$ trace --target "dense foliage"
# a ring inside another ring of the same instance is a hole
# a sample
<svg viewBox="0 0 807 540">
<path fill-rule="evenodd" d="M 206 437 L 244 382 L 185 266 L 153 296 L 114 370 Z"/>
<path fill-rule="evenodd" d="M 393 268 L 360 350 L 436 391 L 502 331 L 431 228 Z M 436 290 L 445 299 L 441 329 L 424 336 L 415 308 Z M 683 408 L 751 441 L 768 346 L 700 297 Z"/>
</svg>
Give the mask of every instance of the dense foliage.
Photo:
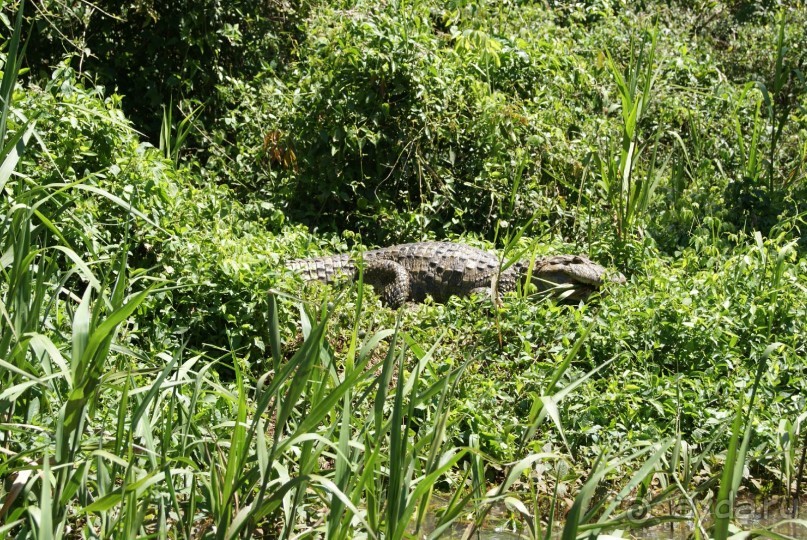
<svg viewBox="0 0 807 540">
<path fill-rule="evenodd" d="M 287 62 L 296 37 L 295 26 L 306 13 L 307 6 L 298 2 L 245 0 L 233 1 L 209 0 L 189 2 L 154 0 L 75 2 L 60 0 L 46 0 L 28 4 L 33 26 L 24 62 L 41 77 L 47 78 L 54 66 L 69 57 L 75 68 L 88 74 L 95 84 L 125 95 L 123 108 L 129 118 L 136 119 L 137 127 L 155 142 L 158 138 L 163 109 L 183 104 L 207 121 L 220 116 L 222 102 L 216 95 L 217 87 L 243 79 L 251 79 L 263 71 L 279 69 Z"/>
<path fill-rule="evenodd" d="M 801 2 L 642 2 L 630 7 L 612 0 L 487 3 L 479 0 L 329 3 L 237 0 L 99 2 L 44 0 L 4 4 L 0 141 L 0 533 L 22 537 L 208 538 L 382 535 L 387 538 L 446 533 L 457 519 L 477 527 L 496 504 L 506 503 L 507 525 L 537 539 L 562 526 L 564 538 L 656 524 L 627 510 L 637 500 L 662 522 L 687 515 L 698 535 L 726 538 L 731 514 L 719 510 L 739 494 L 804 496 L 807 410 L 807 244 L 802 233 L 807 192 L 807 7 Z M 515 293 L 498 304 L 478 296 L 388 310 L 369 287 L 303 284 L 282 266 L 287 259 L 426 238 L 452 239 L 509 252 L 579 252 L 627 274 L 628 282 L 579 307 Z M 435 490 L 445 495 L 437 512 L 429 509 Z"/>
</svg>

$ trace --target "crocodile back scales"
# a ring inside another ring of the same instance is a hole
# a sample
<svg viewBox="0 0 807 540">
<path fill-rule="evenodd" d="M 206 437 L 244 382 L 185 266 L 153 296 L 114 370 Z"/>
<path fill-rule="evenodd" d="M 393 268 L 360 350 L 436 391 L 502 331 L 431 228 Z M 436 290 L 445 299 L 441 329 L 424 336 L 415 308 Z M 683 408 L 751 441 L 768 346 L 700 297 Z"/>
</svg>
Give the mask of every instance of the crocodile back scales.
<svg viewBox="0 0 807 540">
<path fill-rule="evenodd" d="M 500 263 L 495 254 L 463 244 L 447 242 L 417 242 L 370 250 L 361 253 L 365 265 L 380 260 L 394 261 L 404 267 L 410 275 L 411 299 L 419 303 L 429 294 L 438 302 L 446 302 L 450 296 L 470 294 L 475 289 L 490 287 L 492 279 L 497 275 Z M 300 259 L 289 262 L 286 266 L 301 275 L 304 279 L 331 282 L 344 278 L 352 279 L 356 272 L 356 262 L 348 253 L 309 259 Z M 499 289 L 504 292 L 515 288 L 516 278 L 513 270 L 508 269 L 499 277 Z"/>
</svg>

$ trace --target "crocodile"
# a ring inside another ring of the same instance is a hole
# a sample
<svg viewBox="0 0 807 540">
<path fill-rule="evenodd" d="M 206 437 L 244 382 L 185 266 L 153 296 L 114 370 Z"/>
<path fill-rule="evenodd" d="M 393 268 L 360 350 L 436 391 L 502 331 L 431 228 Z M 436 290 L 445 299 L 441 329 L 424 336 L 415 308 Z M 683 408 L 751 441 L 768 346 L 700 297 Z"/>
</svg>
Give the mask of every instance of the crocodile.
<svg viewBox="0 0 807 540">
<path fill-rule="evenodd" d="M 495 294 L 513 291 L 529 274 L 538 291 L 555 295 L 567 302 L 585 301 L 606 282 L 621 284 L 626 281 L 621 273 L 611 273 L 586 257 L 578 255 L 559 255 L 540 258 L 532 262 L 529 257 L 516 262 L 501 271 L 502 263 L 495 254 L 461 243 L 429 241 L 398 245 L 365 251 L 361 256 L 364 282 L 373 286 L 387 305 L 396 309 L 408 301 L 421 302 L 429 295 L 438 303 L 444 303 L 452 296 L 467 296 L 474 293 Z M 301 275 L 305 280 L 332 283 L 344 278 L 357 279 L 360 263 L 348 253 L 314 258 L 293 260 L 286 263 L 287 268 Z"/>
</svg>

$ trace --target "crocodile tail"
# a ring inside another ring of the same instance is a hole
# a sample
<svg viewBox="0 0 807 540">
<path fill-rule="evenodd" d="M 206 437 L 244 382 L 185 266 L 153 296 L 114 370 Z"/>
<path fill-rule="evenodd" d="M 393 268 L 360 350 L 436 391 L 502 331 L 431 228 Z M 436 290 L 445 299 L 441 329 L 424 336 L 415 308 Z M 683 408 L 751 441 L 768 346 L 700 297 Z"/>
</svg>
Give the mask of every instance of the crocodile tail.
<svg viewBox="0 0 807 540">
<path fill-rule="evenodd" d="M 286 268 L 298 274 L 306 281 L 319 281 L 328 283 L 332 283 L 341 279 L 352 279 L 355 271 L 355 265 L 350 259 L 349 254 L 342 254 L 317 258 L 292 260 L 286 263 Z"/>
</svg>

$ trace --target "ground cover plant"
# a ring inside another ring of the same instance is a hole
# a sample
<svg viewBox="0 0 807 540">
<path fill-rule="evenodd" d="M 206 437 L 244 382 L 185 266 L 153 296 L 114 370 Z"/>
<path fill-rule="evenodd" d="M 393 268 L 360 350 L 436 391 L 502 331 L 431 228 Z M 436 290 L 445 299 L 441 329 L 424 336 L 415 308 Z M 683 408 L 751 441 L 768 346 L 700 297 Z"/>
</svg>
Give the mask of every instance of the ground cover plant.
<svg viewBox="0 0 807 540">
<path fill-rule="evenodd" d="M 0 105 L 0 535 L 18 538 L 347 538 L 472 537 L 491 524 L 533 538 L 653 535 L 680 521 L 694 538 L 805 537 L 804 496 L 807 491 L 807 265 L 804 236 L 807 181 L 807 7 L 801 2 L 644 2 L 631 7 L 611 0 L 536 3 L 416 0 L 408 2 L 190 2 L 184 11 L 159 0 L 126 4 L 53 0 L 3 3 Z M 333 286 L 303 282 L 284 268 L 284 260 L 424 239 L 449 239 L 500 252 L 503 265 L 516 254 L 581 253 L 628 276 L 584 305 L 565 305 L 523 289 L 495 303 L 482 295 L 388 309 L 362 280 Z M 763 506 L 773 497 L 782 502 L 778 518 L 761 526 L 737 519 L 737 502 Z"/>
</svg>

